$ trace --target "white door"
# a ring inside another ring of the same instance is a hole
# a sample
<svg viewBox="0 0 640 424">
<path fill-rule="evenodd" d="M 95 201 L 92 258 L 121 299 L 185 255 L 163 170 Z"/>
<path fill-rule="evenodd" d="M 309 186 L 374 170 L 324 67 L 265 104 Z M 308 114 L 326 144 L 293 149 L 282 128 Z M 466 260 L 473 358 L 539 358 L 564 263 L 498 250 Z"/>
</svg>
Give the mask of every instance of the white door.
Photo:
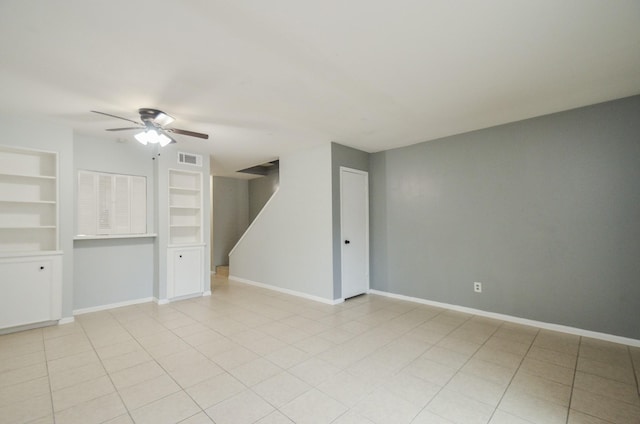
<svg viewBox="0 0 640 424">
<path fill-rule="evenodd" d="M 368 191 L 368 172 L 341 167 L 340 172 L 341 228 L 341 241 L 342 245 L 341 254 L 342 297 L 346 299 L 369 291 L 369 257 L 368 210 L 369 206 Z"/>
</svg>

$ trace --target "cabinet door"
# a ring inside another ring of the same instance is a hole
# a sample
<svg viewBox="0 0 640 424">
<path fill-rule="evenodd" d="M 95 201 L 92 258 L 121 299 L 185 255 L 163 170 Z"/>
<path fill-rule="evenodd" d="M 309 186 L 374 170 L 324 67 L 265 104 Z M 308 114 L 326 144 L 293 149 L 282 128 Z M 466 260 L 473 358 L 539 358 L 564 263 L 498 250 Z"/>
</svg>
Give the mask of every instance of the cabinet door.
<svg viewBox="0 0 640 424">
<path fill-rule="evenodd" d="M 175 249 L 172 256 L 173 268 L 170 278 L 173 277 L 173 295 L 169 294 L 170 297 L 179 297 L 200 294 L 203 292 L 202 284 L 203 248 L 192 248 L 190 249 Z"/>
<path fill-rule="evenodd" d="M 49 258 L 24 258 L 15 260 L 4 260 L 0 262 L 0 310 L 0 328 L 6 328 L 59 319 L 60 317 L 60 294 L 58 285 L 60 280 L 56 260 Z"/>
</svg>

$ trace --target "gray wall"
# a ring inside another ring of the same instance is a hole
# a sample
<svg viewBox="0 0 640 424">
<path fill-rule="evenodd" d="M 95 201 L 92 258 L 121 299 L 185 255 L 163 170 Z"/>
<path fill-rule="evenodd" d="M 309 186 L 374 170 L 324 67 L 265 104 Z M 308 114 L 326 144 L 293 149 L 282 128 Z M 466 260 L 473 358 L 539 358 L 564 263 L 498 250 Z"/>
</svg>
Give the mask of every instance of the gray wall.
<svg viewBox="0 0 640 424">
<path fill-rule="evenodd" d="M 390 292 L 638 339 L 640 332 L 640 95 L 615 101 L 446 138 L 371 155 L 371 263 L 373 288 Z M 483 282 L 483 294 L 472 293 L 473 281 Z"/>
<path fill-rule="evenodd" d="M 220 265 L 228 265 L 229 261 L 228 254 L 240 238 L 247 228 L 249 223 L 249 208 L 248 181 L 238 179 L 222 177 L 213 177 L 213 256 L 213 267 Z"/>
<path fill-rule="evenodd" d="M 74 310 L 142 299 L 151 298 L 153 294 L 153 283 L 155 263 L 154 256 L 154 238 L 133 238 L 127 239 L 90 240 L 75 241 L 74 256 Z"/>
<path fill-rule="evenodd" d="M 137 238 L 135 239 L 81 240 L 74 241 L 74 310 L 87 308 L 152 297 L 156 263 L 154 256 L 154 238 Z M 111 140 L 74 135 L 74 176 L 79 169 L 125 174 L 145 176 L 147 180 L 147 230 L 150 234 L 156 231 L 154 223 L 155 198 L 154 181 L 154 152 L 136 142 L 132 139 L 125 143 L 119 143 Z M 74 180 L 73 188 L 78 183 Z"/>
<path fill-rule="evenodd" d="M 331 143 L 331 167 L 332 189 L 332 230 L 333 238 L 332 242 L 333 262 L 333 287 L 334 299 L 338 299 L 342 297 L 341 265 L 341 226 L 340 183 L 340 167 L 346 167 L 363 171 L 369 171 L 369 154 L 362 151 L 335 143 Z"/>
<path fill-rule="evenodd" d="M 266 203 L 277 189 L 279 184 L 279 169 L 276 169 L 267 173 L 267 175 L 257 178 L 249 180 L 248 185 L 248 193 L 249 223 L 251 223 L 260 212 Z"/>
</svg>

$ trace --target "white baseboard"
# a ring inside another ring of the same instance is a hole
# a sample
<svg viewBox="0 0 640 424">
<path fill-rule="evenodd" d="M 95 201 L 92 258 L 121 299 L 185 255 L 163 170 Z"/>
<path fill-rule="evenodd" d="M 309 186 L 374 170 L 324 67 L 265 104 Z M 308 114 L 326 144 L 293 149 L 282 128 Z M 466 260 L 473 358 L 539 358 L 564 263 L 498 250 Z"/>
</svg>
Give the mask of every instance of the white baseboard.
<svg viewBox="0 0 640 424">
<path fill-rule="evenodd" d="M 58 321 L 58 325 L 62 325 L 72 323 L 76 320 L 75 319 L 72 315 L 71 317 L 64 317 L 59 320 Z"/>
<path fill-rule="evenodd" d="M 198 297 L 210 296 L 211 295 L 211 291 L 207 291 L 205 292 L 199 293 L 186 295 L 184 296 L 176 297 L 169 299 L 167 298 L 163 299 L 159 299 L 155 297 L 152 298 L 152 301 L 159 305 L 163 305 L 178 301 L 184 300 L 191 299 Z"/>
<path fill-rule="evenodd" d="M 371 289 L 369 293 L 397 299 L 428 305 L 494 319 L 504 321 L 570 334 L 602 340 L 631 346 L 640 347 L 640 340 L 634 339 L 567 326 L 539 321 L 503 314 L 485 311 L 477 309 L 445 303 L 414 297 L 402 295 Z"/>
<path fill-rule="evenodd" d="M 332 300 L 292 290 L 254 281 L 242 278 L 235 276 L 231 275 L 227 278 L 230 280 L 259 287 L 303 298 L 331 305 L 336 305 L 340 303 L 344 302 L 344 299 L 338 299 Z"/>
<path fill-rule="evenodd" d="M 57 325 L 58 321 L 54 320 L 49 320 L 51 321 L 46 321 L 28 324 L 20 325 L 12 327 L 0 328 L 0 335 L 12 333 L 29 330 L 38 328 L 42 328 Z"/>
<path fill-rule="evenodd" d="M 151 302 L 155 298 L 149 297 L 147 298 L 143 298 L 109 304 L 73 310 L 73 315 L 79 315 L 94 312 L 111 309 L 143 303 Z"/>
</svg>

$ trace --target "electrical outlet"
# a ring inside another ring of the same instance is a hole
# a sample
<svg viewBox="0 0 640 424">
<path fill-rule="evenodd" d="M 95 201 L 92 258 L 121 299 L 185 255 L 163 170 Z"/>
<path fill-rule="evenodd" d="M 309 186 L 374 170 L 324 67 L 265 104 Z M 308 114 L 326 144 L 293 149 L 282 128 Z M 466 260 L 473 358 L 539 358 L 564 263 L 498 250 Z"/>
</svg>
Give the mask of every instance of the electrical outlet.
<svg viewBox="0 0 640 424">
<path fill-rule="evenodd" d="M 483 292 L 482 291 L 482 283 L 480 282 L 473 282 L 474 292 L 479 293 Z"/>
</svg>

